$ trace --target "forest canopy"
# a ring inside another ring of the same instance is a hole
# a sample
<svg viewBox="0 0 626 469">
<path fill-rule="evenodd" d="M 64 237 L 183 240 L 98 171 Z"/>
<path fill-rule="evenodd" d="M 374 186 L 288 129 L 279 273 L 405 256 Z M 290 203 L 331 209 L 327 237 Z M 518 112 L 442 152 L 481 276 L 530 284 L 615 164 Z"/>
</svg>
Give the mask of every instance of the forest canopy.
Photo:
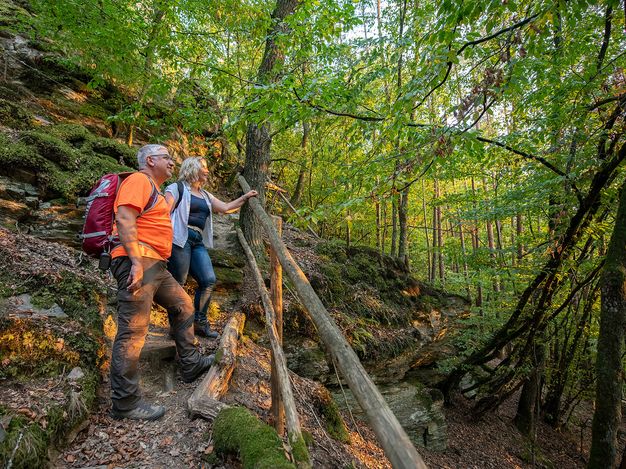
<svg viewBox="0 0 626 469">
<path fill-rule="evenodd" d="M 53 38 L 45 44 L 88 73 L 93 91 L 114 85 L 129 96 L 108 119 L 131 145 L 136 131 L 164 141 L 185 133 L 210 143 L 210 157 L 234 156 L 254 178 L 264 204 L 299 225 L 350 244 L 366 244 L 411 266 L 416 276 L 470 298 L 476 327 L 457 339 L 461 354 L 449 367 L 447 390 L 454 388 L 469 367 L 481 367 L 479 410 L 491 409 L 520 388 L 541 382 L 541 416 L 556 426 L 566 423 L 578 401 L 593 398 L 604 304 L 600 300 L 611 273 L 623 270 L 618 240 L 611 243 L 611 266 L 604 266 L 610 239 L 626 228 L 616 221 L 624 177 L 626 82 L 625 6 L 621 2 L 480 0 L 473 2 L 309 0 L 128 1 L 122 0 L 32 0 L 24 14 L 31 37 Z M 287 210 L 277 191 L 264 191 L 266 179 L 282 189 L 297 213 Z M 497 366 L 487 364 L 505 348 L 509 352 Z M 617 353 L 617 367 L 621 371 L 622 334 Z"/>
</svg>

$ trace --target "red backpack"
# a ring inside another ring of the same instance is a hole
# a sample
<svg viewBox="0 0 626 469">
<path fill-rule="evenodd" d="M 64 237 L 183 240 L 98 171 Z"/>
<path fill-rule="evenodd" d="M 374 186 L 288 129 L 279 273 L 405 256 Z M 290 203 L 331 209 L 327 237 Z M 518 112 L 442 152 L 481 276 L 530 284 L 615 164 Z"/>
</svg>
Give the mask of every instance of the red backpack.
<svg viewBox="0 0 626 469">
<path fill-rule="evenodd" d="M 90 256 L 98 258 L 104 253 L 109 253 L 112 248 L 119 243 L 119 238 L 112 235 L 114 221 L 115 219 L 114 204 L 119 187 L 124 179 L 134 173 L 129 172 L 114 174 L 106 174 L 95 185 L 86 199 L 85 221 L 82 232 L 79 237 L 82 241 L 82 250 Z M 158 200 L 158 189 L 149 177 L 152 187 L 152 191 L 149 199 L 140 216 L 154 206 Z"/>
</svg>

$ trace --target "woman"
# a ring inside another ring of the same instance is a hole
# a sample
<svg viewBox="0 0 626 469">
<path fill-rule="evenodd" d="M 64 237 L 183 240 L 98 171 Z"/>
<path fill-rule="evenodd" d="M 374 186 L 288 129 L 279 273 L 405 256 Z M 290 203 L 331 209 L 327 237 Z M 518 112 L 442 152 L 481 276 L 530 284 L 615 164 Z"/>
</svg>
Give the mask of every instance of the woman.
<svg viewBox="0 0 626 469">
<path fill-rule="evenodd" d="M 172 253 L 168 263 L 168 269 L 176 280 L 183 286 L 189 273 L 198 284 L 194 297 L 194 330 L 196 334 L 213 339 L 218 337 L 217 332 L 211 330 L 207 318 L 207 312 L 213 287 L 216 281 L 214 270 L 206 248 L 213 248 L 212 213 L 230 213 L 240 208 L 248 199 L 257 195 L 257 191 L 253 190 L 228 203 L 223 202 L 202 188 L 207 181 L 209 173 L 206 162 L 202 157 L 189 157 L 183 161 L 179 173 L 179 182 L 169 185 L 166 189 L 166 200 L 170 208 L 174 235 L 173 240 Z"/>
</svg>

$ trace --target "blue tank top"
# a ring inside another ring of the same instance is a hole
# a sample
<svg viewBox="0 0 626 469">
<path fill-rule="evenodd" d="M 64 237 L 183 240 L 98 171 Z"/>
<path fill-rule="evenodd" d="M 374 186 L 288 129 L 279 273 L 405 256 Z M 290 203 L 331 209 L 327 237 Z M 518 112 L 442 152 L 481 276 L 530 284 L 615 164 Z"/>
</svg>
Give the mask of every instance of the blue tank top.
<svg viewBox="0 0 626 469">
<path fill-rule="evenodd" d="M 192 194 L 191 196 L 189 217 L 188 220 L 188 225 L 204 229 L 207 219 L 209 215 L 209 208 L 207 203 L 205 199 L 201 197 L 198 197 Z"/>
</svg>

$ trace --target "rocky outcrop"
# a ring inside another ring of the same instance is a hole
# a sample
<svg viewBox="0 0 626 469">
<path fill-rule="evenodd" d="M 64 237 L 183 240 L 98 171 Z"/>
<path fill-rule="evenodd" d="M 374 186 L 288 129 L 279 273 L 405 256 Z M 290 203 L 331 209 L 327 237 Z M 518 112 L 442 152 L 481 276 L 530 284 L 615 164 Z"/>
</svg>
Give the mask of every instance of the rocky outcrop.
<svg viewBox="0 0 626 469">
<path fill-rule="evenodd" d="M 443 396 L 439 390 L 426 388 L 418 384 L 403 382 L 395 385 L 379 386 L 382 395 L 413 443 L 426 448 L 437 451 L 444 451 L 447 447 L 447 426 L 443 410 Z M 340 408 L 349 409 L 356 418 L 364 419 L 364 415 L 358 403 L 349 389 L 344 387 L 343 391 L 340 389 L 333 392 L 333 396 Z"/>
</svg>

